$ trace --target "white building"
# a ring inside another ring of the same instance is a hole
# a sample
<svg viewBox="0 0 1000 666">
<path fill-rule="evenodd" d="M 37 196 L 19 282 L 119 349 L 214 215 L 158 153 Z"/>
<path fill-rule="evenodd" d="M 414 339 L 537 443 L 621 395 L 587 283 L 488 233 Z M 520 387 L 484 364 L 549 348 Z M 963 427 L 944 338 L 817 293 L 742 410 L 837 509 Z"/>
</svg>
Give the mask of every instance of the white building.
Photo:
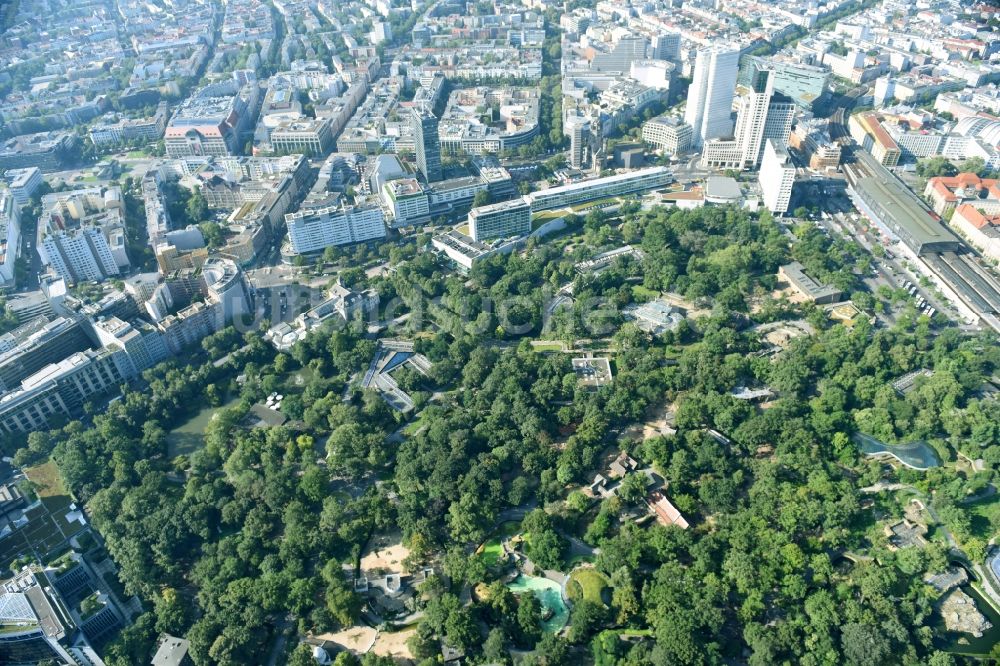
<svg viewBox="0 0 1000 666">
<path fill-rule="evenodd" d="M 69 191 L 45 196 L 43 200 L 43 214 L 38 224 L 38 252 L 43 264 L 51 267 L 62 277 L 70 282 L 102 280 L 129 270 L 130 263 L 127 255 L 123 207 L 120 190 L 116 187 Z"/>
<path fill-rule="evenodd" d="M 314 253 L 329 247 L 362 242 L 385 237 L 386 233 L 384 215 L 381 209 L 375 205 L 347 206 L 342 205 L 325 207 L 288 214 L 285 217 L 292 252 L 297 255 Z"/>
<path fill-rule="evenodd" d="M 427 194 L 416 179 L 409 178 L 389 181 L 384 184 L 381 197 L 384 204 L 391 213 L 396 226 L 409 224 L 426 219 L 429 215 L 429 202 Z"/>
<path fill-rule="evenodd" d="M 736 140 L 742 153 L 743 164 L 741 168 L 754 169 L 759 165 L 763 156 L 765 140 L 770 139 L 783 148 L 787 146 L 795 110 L 794 102 L 774 92 L 775 76 L 772 70 L 759 70 L 752 79 L 750 87 L 740 96 L 736 135 Z"/>
<path fill-rule="evenodd" d="M 0 281 L 7 283 L 12 283 L 14 279 L 14 266 L 20 242 L 20 206 L 12 194 L 0 191 Z"/>
<path fill-rule="evenodd" d="M 469 212 L 468 220 L 471 236 L 474 241 L 481 242 L 488 239 L 527 235 L 531 230 L 531 206 L 524 198 L 474 208 Z"/>
<path fill-rule="evenodd" d="M 670 155 L 683 155 L 690 150 L 693 134 L 691 126 L 676 117 L 662 116 L 650 120 L 642 125 L 642 138 L 645 143 L 650 144 Z"/>
<path fill-rule="evenodd" d="M 670 89 L 676 66 L 672 63 L 665 60 L 640 60 L 631 62 L 630 71 L 630 78 L 647 87 L 666 91 Z"/>
<path fill-rule="evenodd" d="M 651 167 L 643 169 L 551 188 L 534 192 L 525 197 L 534 211 L 558 209 L 604 198 L 638 193 L 663 187 L 673 182 L 673 173 L 665 167 Z"/>
<path fill-rule="evenodd" d="M 785 147 L 777 143 L 772 139 L 768 139 L 765 144 L 764 155 L 758 178 L 763 194 L 763 202 L 767 209 L 775 214 L 783 214 L 788 211 L 796 170 Z"/>
<path fill-rule="evenodd" d="M 698 50 L 693 70 L 693 80 L 689 90 L 687 104 L 685 111 L 685 122 L 694 129 L 693 146 L 698 149 L 707 141 L 732 135 L 731 109 L 738 73 L 739 51 L 720 48 Z"/>
<path fill-rule="evenodd" d="M 20 206 L 27 204 L 34 193 L 43 182 L 42 174 L 41 170 L 36 167 L 29 167 L 21 169 L 8 169 L 4 174 L 16 202 Z"/>
<path fill-rule="evenodd" d="M 329 119 L 313 119 L 306 118 L 279 123 L 270 133 L 270 139 L 272 147 L 277 153 L 302 153 L 315 157 L 323 157 L 332 149 L 333 141 Z"/>
</svg>

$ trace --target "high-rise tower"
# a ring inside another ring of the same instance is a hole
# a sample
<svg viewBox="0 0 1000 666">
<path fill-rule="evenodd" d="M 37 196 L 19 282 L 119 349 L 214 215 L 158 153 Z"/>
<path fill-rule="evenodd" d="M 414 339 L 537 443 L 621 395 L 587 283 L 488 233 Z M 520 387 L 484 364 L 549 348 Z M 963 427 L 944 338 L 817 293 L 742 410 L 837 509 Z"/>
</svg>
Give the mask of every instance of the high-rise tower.
<svg viewBox="0 0 1000 666">
<path fill-rule="evenodd" d="M 441 159 L 440 140 L 438 130 L 438 119 L 429 110 L 423 109 L 414 110 L 412 123 L 417 165 L 419 169 L 428 183 L 439 181 L 443 178 Z"/>
<path fill-rule="evenodd" d="M 697 54 L 685 114 L 685 122 L 694 129 L 693 146 L 698 149 L 707 141 L 732 135 L 731 110 L 738 72 L 739 51 L 717 48 L 699 50 Z"/>
</svg>

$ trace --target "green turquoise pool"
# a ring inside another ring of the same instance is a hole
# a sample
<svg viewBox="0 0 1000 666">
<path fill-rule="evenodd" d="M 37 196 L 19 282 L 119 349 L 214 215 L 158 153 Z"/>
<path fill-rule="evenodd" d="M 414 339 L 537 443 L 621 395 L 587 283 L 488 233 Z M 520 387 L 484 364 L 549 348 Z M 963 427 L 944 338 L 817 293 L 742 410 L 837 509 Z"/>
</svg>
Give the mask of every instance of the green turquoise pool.
<svg viewBox="0 0 1000 666">
<path fill-rule="evenodd" d="M 569 611 L 562 599 L 561 586 L 557 583 L 546 578 L 529 576 L 522 574 L 508 584 L 508 588 L 515 594 L 530 592 L 541 602 L 544 614 L 546 608 L 552 611 L 551 616 L 542 622 L 543 629 L 548 632 L 556 632 L 562 629 L 567 623 L 569 615 Z"/>
<path fill-rule="evenodd" d="M 868 455 L 887 454 L 891 455 L 905 465 L 918 470 L 923 470 L 940 466 L 940 462 L 934 449 L 925 442 L 919 441 L 896 445 L 888 445 L 864 433 L 855 433 L 854 438 L 862 453 Z"/>
</svg>

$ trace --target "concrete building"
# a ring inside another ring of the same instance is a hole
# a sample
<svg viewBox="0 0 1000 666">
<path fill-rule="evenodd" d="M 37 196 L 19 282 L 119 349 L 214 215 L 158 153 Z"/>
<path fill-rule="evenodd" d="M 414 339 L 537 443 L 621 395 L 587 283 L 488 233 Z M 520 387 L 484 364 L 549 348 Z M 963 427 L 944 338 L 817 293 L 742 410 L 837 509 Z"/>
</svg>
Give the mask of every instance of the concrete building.
<svg viewBox="0 0 1000 666">
<path fill-rule="evenodd" d="M 165 131 L 164 138 L 167 155 L 171 157 L 210 155 L 216 156 L 237 155 L 242 149 L 242 135 L 252 128 L 259 105 L 260 90 L 255 82 L 241 87 L 235 80 L 207 85 L 187 99 L 177 108 Z"/>
<path fill-rule="evenodd" d="M 587 148 L 590 132 L 590 124 L 589 120 L 578 116 L 568 116 L 565 122 L 565 132 L 570 138 L 570 144 L 568 164 L 571 168 L 577 169 L 581 169 L 585 163 L 587 158 Z"/>
<path fill-rule="evenodd" d="M 270 131 L 270 142 L 274 151 L 278 153 L 300 153 L 314 157 L 325 157 L 333 147 L 333 137 L 328 119 L 310 119 L 306 118 L 297 120 L 280 123 Z"/>
<path fill-rule="evenodd" d="M 6 285 L 13 285 L 15 274 L 15 263 L 19 250 L 21 238 L 21 230 L 20 207 L 12 193 L 0 191 L 0 282 Z"/>
<path fill-rule="evenodd" d="M 0 393 L 16 389 L 23 380 L 40 370 L 55 359 L 60 359 L 96 346 L 88 333 L 83 317 L 73 317 L 59 317 L 51 320 L 39 319 L 40 325 L 33 323 L 21 327 L 13 332 L 9 342 L 11 346 L 0 355 Z"/>
<path fill-rule="evenodd" d="M 738 85 L 749 86 L 756 70 L 769 69 L 775 73 L 774 91 L 788 97 L 801 109 L 811 109 L 814 102 L 825 93 L 830 72 L 824 68 L 802 63 L 784 61 L 771 58 L 767 59 L 754 56 L 744 56 L 738 79 Z"/>
<path fill-rule="evenodd" d="M 896 142 L 882 126 L 877 115 L 873 113 L 862 113 L 853 115 L 849 118 L 848 125 L 852 138 L 867 151 L 883 166 L 890 168 L 898 165 L 902 154 L 901 150 Z"/>
<path fill-rule="evenodd" d="M 42 201 L 43 213 L 38 222 L 37 250 L 44 265 L 49 266 L 69 282 L 103 280 L 128 270 L 130 263 L 127 255 L 123 205 L 120 189 L 116 187 L 73 190 L 44 196 Z"/>
<path fill-rule="evenodd" d="M 123 349 L 116 348 L 78 352 L 56 363 L 50 364 L 23 380 L 20 387 L 0 397 L 0 431 L 10 434 L 45 429 L 52 417 L 57 415 L 71 418 L 81 415 L 86 400 L 98 394 L 116 391 L 120 384 L 131 379 L 133 367 Z"/>
<path fill-rule="evenodd" d="M 356 206 L 341 205 L 299 211 L 285 216 L 291 252 L 296 255 L 309 254 L 321 251 L 327 247 L 357 243 L 386 237 L 384 214 L 379 206 L 368 204 Z"/>
<path fill-rule="evenodd" d="M 835 170 L 839 167 L 841 159 L 841 145 L 831 139 L 828 129 L 828 123 L 826 119 L 809 121 L 799 120 L 795 130 L 789 137 L 789 145 L 802 152 L 809 161 L 809 168 L 819 171 Z"/>
<path fill-rule="evenodd" d="M 43 183 L 42 172 L 36 166 L 22 169 L 9 169 L 4 173 L 4 177 L 7 182 L 15 200 L 19 206 L 23 206 L 27 204 L 34 193 Z"/>
<path fill-rule="evenodd" d="M 205 264 L 200 273 L 191 272 L 177 276 L 158 288 L 152 299 L 146 303 L 146 308 L 156 320 L 168 348 L 172 354 L 181 353 L 185 347 L 198 343 L 203 338 L 222 329 L 235 318 L 254 312 L 254 293 L 244 273 L 233 260 L 220 257 L 212 257 Z M 204 297 L 204 301 L 197 301 L 174 314 L 164 314 L 172 308 L 175 299 L 173 291 L 178 292 L 176 300 L 190 300 L 195 294 Z"/>
<path fill-rule="evenodd" d="M 645 58 L 648 46 L 648 42 L 644 36 L 627 35 L 622 37 L 609 49 L 598 51 L 593 45 L 590 50 L 590 65 L 592 70 L 606 72 L 616 72 L 624 74 L 630 71 L 631 62 Z"/>
<path fill-rule="evenodd" d="M 78 665 L 93 663 L 78 660 L 74 653 L 83 653 L 72 648 L 77 629 L 69 610 L 45 578 L 40 580 L 31 569 L 18 573 L 0 586 L 0 662 L 13 666 L 27 666 L 45 662 Z M 84 638 L 86 653 L 96 655 Z"/>
<path fill-rule="evenodd" d="M 808 300 L 817 304 L 833 303 L 839 301 L 843 295 L 841 291 L 832 286 L 821 284 L 806 274 L 803 264 L 796 262 L 779 267 L 778 278 L 789 284 L 795 291 Z"/>
<path fill-rule="evenodd" d="M 642 138 L 644 142 L 653 146 L 669 155 L 683 155 L 690 151 L 693 138 L 693 132 L 692 127 L 675 116 L 662 116 L 651 119 L 642 125 Z"/>
<path fill-rule="evenodd" d="M 731 110 L 738 72 L 739 51 L 720 48 L 698 50 L 693 71 L 693 80 L 689 89 L 687 105 L 685 112 L 685 122 L 693 128 L 693 148 L 699 148 L 709 140 L 731 136 L 732 131 Z"/>
<path fill-rule="evenodd" d="M 469 213 L 468 222 L 472 239 L 478 242 L 494 238 L 502 238 L 527 235 L 531 230 L 531 205 L 522 198 L 475 208 Z"/>
<path fill-rule="evenodd" d="M 764 150 L 764 156 L 759 173 L 758 178 L 763 195 L 763 203 L 772 214 L 782 215 L 788 211 L 796 172 L 795 168 L 786 149 L 772 139 L 767 139 Z"/>
<path fill-rule="evenodd" d="M 412 119 L 412 129 L 417 165 L 428 184 L 441 180 L 443 176 L 441 161 L 441 143 L 439 135 L 438 120 L 430 110 L 419 109 L 414 111 Z"/>
<path fill-rule="evenodd" d="M 632 194 L 660 188 L 673 182 L 673 173 L 665 167 L 651 167 L 644 169 L 542 190 L 529 194 L 526 198 L 533 211 L 556 209 L 579 204 L 604 198 Z"/>
<path fill-rule="evenodd" d="M 454 155 L 463 154 L 474 155 L 497 154 L 530 144 L 540 131 L 539 119 L 540 105 L 538 88 L 477 86 L 472 88 L 458 88 L 451 93 L 438 127 L 441 151 L 445 154 Z"/>
<path fill-rule="evenodd" d="M 678 32 L 663 32 L 653 36 L 650 46 L 650 58 L 665 60 L 679 66 L 681 62 L 681 34 Z"/>
<path fill-rule="evenodd" d="M 132 367 L 131 374 L 137 376 L 147 369 L 171 357 L 161 332 L 153 326 L 140 319 L 126 321 L 114 316 L 100 319 L 91 323 L 91 328 L 100 345 L 106 348 L 119 347 L 124 350 Z"/>
<path fill-rule="evenodd" d="M 62 130 L 56 130 L 16 136 L 0 141 L 0 171 L 14 169 L 37 168 L 46 173 L 58 171 L 74 158 L 78 142 L 75 133 Z"/>
<path fill-rule="evenodd" d="M 666 60 L 636 60 L 631 63 L 629 77 L 646 87 L 658 89 L 669 93 L 676 74 L 676 65 Z"/>
<path fill-rule="evenodd" d="M 411 178 L 388 181 L 383 187 L 381 197 L 384 204 L 391 214 L 394 226 L 404 226 L 428 220 L 430 210 L 428 196 L 426 192 L 416 179 Z"/>
</svg>

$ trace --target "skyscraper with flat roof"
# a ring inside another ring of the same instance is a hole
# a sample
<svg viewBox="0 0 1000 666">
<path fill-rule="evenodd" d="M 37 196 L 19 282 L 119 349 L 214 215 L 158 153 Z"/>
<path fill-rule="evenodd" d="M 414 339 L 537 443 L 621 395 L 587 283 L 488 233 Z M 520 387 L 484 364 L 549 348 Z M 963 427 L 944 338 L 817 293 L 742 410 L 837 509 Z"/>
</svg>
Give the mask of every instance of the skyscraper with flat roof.
<svg viewBox="0 0 1000 666">
<path fill-rule="evenodd" d="M 435 182 L 443 179 L 441 160 L 441 151 L 437 117 L 428 110 L 424 109 L 414 110 L 412 122 L 417 166 L 428 183 Z"/>
<path fill-rule="evenodd" d="M 700 49 L 697 54 L 685 112 L 685 122 L 693 128 L 693 147 L 699 148 L 707 141 L 732 135 L 731 107 L 734 95 L 738 71 L 739 51 L 719 48 Z"/>
</svg>

